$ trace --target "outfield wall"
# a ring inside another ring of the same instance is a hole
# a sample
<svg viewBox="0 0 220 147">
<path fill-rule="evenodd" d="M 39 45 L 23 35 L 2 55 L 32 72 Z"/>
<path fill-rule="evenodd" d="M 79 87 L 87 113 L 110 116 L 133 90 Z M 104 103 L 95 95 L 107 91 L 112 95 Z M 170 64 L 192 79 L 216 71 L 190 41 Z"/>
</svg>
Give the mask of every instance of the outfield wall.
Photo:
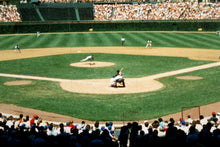
<svg viewBox="0 0 220 147">
<path fill-rule="evenodd" d="M 93 31 L 198 31 L 198 28 L 202 28 L 202 31 L 215 31 L 220 30 L 220 20 L 207 20 L 201 21 L 203 20 L 195 21 L 186 21 L 181 20 L 177 21 L 84 21 L 76 22 L 78 21 L 70 22 L 37 22 L 15 23 L 1 23 L 0 26 L 0 33 L 2 34 L 23 33 L 34 33 L 38 31 L 43 32 L 85 32 L 89 31 L 89 28 L 93 28 Z"/>
</svg>

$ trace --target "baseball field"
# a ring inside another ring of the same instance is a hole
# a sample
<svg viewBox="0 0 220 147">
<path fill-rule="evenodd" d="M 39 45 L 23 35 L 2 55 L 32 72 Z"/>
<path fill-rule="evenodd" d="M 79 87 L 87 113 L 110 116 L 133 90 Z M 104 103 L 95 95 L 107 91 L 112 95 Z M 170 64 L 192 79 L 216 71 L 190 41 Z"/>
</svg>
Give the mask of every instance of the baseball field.
<svg viewBox="0 0 220 147">
<path fill-rule="evenodd" d="M 46 111 L 92 121 L 98 120 L 103 121 L 111 120 L 112 121 L 133 120 L 138 118 L 134 116 L 124 118 L 123 113 L 135 112 L 138 116 L 139 121 L 158 117 L 178 112 L 184 107 L 191 106 L 202 106 L 220 101 L 220 39 L 214 32 L 89 32 L 79 33 L 42 33 L 38 39 L 35 34 L 23 34 L 1 35 L 0 50 L 0 103 L 5 104 L 13 104 L 18 106 Z M 115 88 L 109 87 L 109 82 L 111 77 L 116 74 L 116 70 L 121 69 L 122 67 L 126 85 L 126 88 Z M 92 54 L 95 56 L 95 65 L 90 65 L 86 62 L 81 64 L 80 60 Z M 145 48 L 148 39 L 152 39 L 152 48 Z M 20 45 L 21 53 L 14 51 L 14 45 Z M 121 39 L 122 36 L 126 39 L 125 46 L 121 46 Z M 77 63 L 78 66 L 70 66 Z"/>
</svg>

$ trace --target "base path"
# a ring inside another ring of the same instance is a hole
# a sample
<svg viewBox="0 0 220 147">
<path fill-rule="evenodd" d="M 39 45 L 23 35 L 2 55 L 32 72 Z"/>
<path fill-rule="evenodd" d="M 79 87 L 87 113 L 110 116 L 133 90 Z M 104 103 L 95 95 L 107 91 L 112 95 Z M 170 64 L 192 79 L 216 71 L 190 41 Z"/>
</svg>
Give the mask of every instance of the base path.
<svg viewBox="0 0 220 147">
<path fill-rule="evenodd" d="M 155 91 L 161 89 L 163 86 L 163 84 L 155 80 L 161 78 L 180 74 L 194 71 L 213 67 L 220 66 L 220 62 L 214 62 L 216 63 L 212 63 L 193 67 L 162 73 L 153 75 L 139 78 L 127 78 L 125 79 L 126 87 L 124 88 L 114 88 L 109 86 L 110 80 L 111 79 L 96 79 L 76 80 L 61 79 L 53 78 L 39 77 L 33 76 L 17 75 L 0 73 L 0 76 L 5 77 L 20 78 L 25 79 L 44 80 L 49 81 L 60 82 L 61 87 L 65 90 L 72 92 L 78 93 L 99 94 L 122 94 L 137 93 Z"/>
<path fill-rule="evenodd" d="M 15 53 L 14 50 L 4 50 L 0 51 L 0 61 L 29 58 L 45 56 L 57 55 L 64 54 L 68 54 L 79 53 L 77 54 L 84 53 L 108 53 L 119 54 L 140 55 L 146 55 L 159 56 L 180 57 L 186 57 L 195 60 L 219 61 L 220 50 L 212 49 L 210 49 L 180 48 L 156 47 L 154 47 L 151 49 L 147 49 L 144 47 L 67 47 L 63 48 L 46 48 L 28 49 L 22 50 L 22 53 Z"/>
</svg>

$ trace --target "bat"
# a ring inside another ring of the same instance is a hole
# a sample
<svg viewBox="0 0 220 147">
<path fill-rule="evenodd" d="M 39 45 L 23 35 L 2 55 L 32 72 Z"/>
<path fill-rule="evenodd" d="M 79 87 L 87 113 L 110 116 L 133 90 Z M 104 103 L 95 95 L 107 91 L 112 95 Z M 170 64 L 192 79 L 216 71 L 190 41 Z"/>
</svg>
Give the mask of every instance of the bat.
<svg viewBox="0 0 220 147">
<path fill-rule="evenodd" d="M 120 72 L 122 72 L 123 68 L 122 69 L 121 67 Z"/>
</svg>

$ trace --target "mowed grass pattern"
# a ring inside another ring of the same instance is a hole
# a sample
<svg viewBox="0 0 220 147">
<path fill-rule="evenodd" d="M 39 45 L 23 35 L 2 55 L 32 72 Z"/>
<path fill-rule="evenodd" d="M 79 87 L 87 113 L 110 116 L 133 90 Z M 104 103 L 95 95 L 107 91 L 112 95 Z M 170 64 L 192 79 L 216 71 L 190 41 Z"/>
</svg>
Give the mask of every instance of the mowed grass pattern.
<svg viewBox="0 0 220 147">
<path fill-rule="evenodd" d="M 205 64 L 210 63 L 210 61 L 205 61 L 191 60 L 187 58 L 170 57 L 150 56 L 146 56 L 138 55 L 140 56 L 132 55 L 110 54 L 96 54 L 98 53 L 93 54 L 96 61 L 110 62 L 114 62 L 116 65 L 110 67 L 94 68 L 82 68 L 74 67 L 70 66 L 70 63 L 80 62 L 81 59 L 91 55 L 87 53 L 88 54 L 70 54 L 58 55 L 42 57 L 32 58 L 7 61 L 0 62 L 0 68 L 2 71 L 2 73 L 8 73 L 22 75 L 28 75 L 46 77 L 56 78 L 71 79 L 97 79 L 110 78 L 116 74 L 116 70 L 124 68 L 124 73 L 126 78 L 137 78 L 166 72 Z"/>
<path fill-rule="evenodd" d="M 69 92 L 62 90 L 58 82 L 54 82 L 31 80 L 34 82 L 30 85 L 18 86 L 5 86 L 3 83 L 7 81 L 22 80 L 20 79 L 0 77 L 0 103 L 5 103 L 18 105 L 66 115 L 89 120 L 109 120 L 114 121 L 123 119 L 123 112 L 138 112 L 139 119 L 142 120 L 159 117 L 168 114 L 178 112 L 182 106 L 204 105 L 215 102 L 220 101 L 220 66 L 208 69 L 195 71 L 183 75 L 201 76 L 203 79 L 195 81 L 177 79 L 173 76 L 159 79 L 166 87 L 158 91 L 146 93 L 110 95 L 80 94 Z M 121 46 L 120 40 L 122 36 L 126 38 L 126 46 L 145 46 L 148 39 L 153 40 L 153 47 L 169 47 L 192 48 L 220 49 L 220 36 L 216 36 L 215 33 L 183 33 L 161 32 L 97 32 L 95 33 L 78 33 L 56 34 L 43 34 L 38 38 L 34 35 L 22 35 L 0 36 L 0 50 L 12 50 L 16 44 L 19 44 L 21 49 L 36 48 L 69 47 L 110 46 Z M 134 62 L 132 66 L 140 69 L 138 70 L 131 69 L 125 72 L 131 77 L 142 69 L 147 75 L 154 74 L 158 72 L 163 72 L 167 69 L 172 70 L 174 65 L 173 63 L 178 59 L 179 64 L 175 63 L 177 69 L 209 62 L 205 61 L 193 61 L 183 58 L 161 57 L 145 56 L 147 57 L 127 55 L 119 55 L 124 59 L 117 63 L 128 63 L 128 58 L 135 58 L 136 61 L 141 60 L 147 60 L 146 63 L 155 63 L 155 59 L 160 60 L 162 64 L 156 63 L 159 65 L 151 66 L 154 64 L 144 64 L 146 70 L 137 63 Z M 48 66 L 53 61 L 59 60 L 62 62 L 59 66 L 76 57 L 77 61 L 82 58 L 74 55 L 60 55 L 47 57 L 8 61 L 0 62 L 0 72 L 8 72 L 25 73 L 28 69 L 22 70 L 23 66 L 27 66 L 30 74 L 36 74 L 34 68 L 39 71 L 40 67 L 34 67 L 30 68 L 30 63 L 37 63 L 42 66 L 49 59 Z M 105 69 L 111 73 L 121 66 Z M 57 72 L 54 68 L 55 72 L 54 77 L 59 77 L 63 70 Z M 108 56 L 114 58 L 115 55 L 102 54 L 103 60 Z M 96 74 L 99 78 L 104 69 L 99 69 L 100 74 Z M 44 68 L 43 74 L 50 69 Z M 160 67 L 167 63 L 168 67 Z M 67 76 L 63 75 L 63 78 L 72 78 Z M 137 119 L 136 118 L 126 118 L 129 120 Z M 78 71 L 79 79 L 81 71 Z M 136 77 L 146 75 L 141 74 Z M 67 72 L 71 71 L 67 69 Z M 106 78 L 104 75 L 102 78 Z"/>
<path fill-rule="evenodd" d="M 197 48 L 216 49 L 220 49 L 220 36 L 218 36 L 214 33 L 183 33 L 161 32 L 126 32 L 95 32 L 93 33 L 82 33 L 48 34 L 43 34 L 38 38 L 34 35 L 27 35 L 5 36 L 0 36 L 1 43 L 0 44 L 0 49 L 2 50 L 9 49 L 13 49 L 16 44 L 19 44 L 21 49 L 36 48 L 41 48 L 64 47 L 84 47 L 82 46 L 88 47 L 93 46 L 91 47 L 98 46 L 121 46 L 121 36 L 125 37 L 126 41 L 125 46 L 145 46 L 148 39 L 152 40 L 154 47 L 170 47 L 193 48 Z"/>
<path fill-rule="evenodd" d="M 87 120 L 118 121 L 123 120 L 123 112 L 137 112 L 140 120 L 155 118 L 180 111 L 182 107 L 203 105 L 220 101 L 220 88 L 218 83 L 220 82 L 220 67 L 215 67 L 209 69 L 197 71 L 181 75 L 190 75 L 203 77 L 203 79 L 194 81 L 177 79 L 173 76 L 160 79 L 158 80 L 165 84 L 165 86 L 162 90 L 146 93 L 111 95 L 102 95 L 80 94 L 63 91 L 60 87 L 58 82 L 39 81 L 31 80 L 34 82 L 30 85 L 18 86 L 4 86 L 3 83 L 8 81 L 21 80 L 19 79 L 0 77 L 0 87 L 1 91 L 0 96 L 0 103 L 14 104 L 25 107 L 30 107 L 36 109 L 67 115 Z M 133 120 L 137 118 L 136 117 L 126 118 L 128 120 Z"/>
</svg>

